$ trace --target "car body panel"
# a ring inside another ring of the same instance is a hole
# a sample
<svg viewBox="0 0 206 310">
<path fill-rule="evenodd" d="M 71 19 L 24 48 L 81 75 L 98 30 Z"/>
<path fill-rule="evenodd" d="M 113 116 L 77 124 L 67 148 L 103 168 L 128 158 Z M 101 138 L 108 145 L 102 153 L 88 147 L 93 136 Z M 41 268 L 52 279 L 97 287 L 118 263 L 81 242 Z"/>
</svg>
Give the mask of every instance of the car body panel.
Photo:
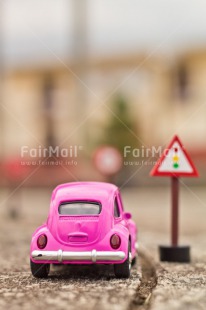
<svg viewBox="0 0 206 310">
<path fill-rule="evenodd" d="M 33 262 L 38 263 L 48 263 L 48 259 L 46 260 L 41 259 L 42 252 L 49 254 L 52 251 L 56 253 L 66 253 L 57 260 L 52 259 L 52 263 L 73 264 L 86 264 L 97 263 L 123 263 L 127 257 L 128 253 L 128 242 L 131 241 L 132 259 L 137 255 L 135 244 L 136 242 L 137 230 L 136 225 L 132 219 L 125 219 L 123 206 L 120 193 L 117 187 L 113 184 L 98 182 L 76 182 L 59 185 L 53 192 L 51 199 L 49 215 L 46 223 L 39 227 L 32 236 L 30 257 Z M 96 202 L 101 204 L 101 212 L 97 215 L 60 215 L 58 211 L 60 204 L 68 202 L 76 202 L 77 201 Z M 76 259 L 67 259 L 63 260 L 62 257 L 68 257 L 69 251 L 72 255 L 78 253 L 77 257 L 86 252 L 92 253 L 88 260 L 81 258 L 80 260 Z M 110 243 L 110 239 L 113 234 L 117 234 L 121 239 L 121 243 L 119 249 L 113 249 Z M 47 237 L 47 243 L 45 249 L 39 249 L 37 245 L 37 238 L 44 233 Z M 114 202 L 116 198 L 120 213 L 118 218 L 114 218 Z M 126 255 L 120 255 L 118 260 L 112 259 L 115 254 L 114 252 L 122 252 Z M 111 261 L 101 253 L 109 252 L 111 253 Z M 40 253 L 38 259 L 36 253 Z M 105 257 L 105 260 L 101 259 L 101 257 Z M 94 259 L 94 253 L 96 258 Z"/>
</svg>

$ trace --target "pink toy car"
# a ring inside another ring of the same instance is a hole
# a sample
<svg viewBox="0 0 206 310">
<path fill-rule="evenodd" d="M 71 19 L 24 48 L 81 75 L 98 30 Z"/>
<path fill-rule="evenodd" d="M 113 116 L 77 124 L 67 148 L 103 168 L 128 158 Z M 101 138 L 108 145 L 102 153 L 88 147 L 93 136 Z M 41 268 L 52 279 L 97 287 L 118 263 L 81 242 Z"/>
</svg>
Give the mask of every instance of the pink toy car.
<svg viewBox="0 0 206 310">
<path fill-rule="evenodd" d="M 49 273 L 51 263 L 56 264 L 113 264 L 115 276 L 122 278 L 129 278 L 131 266 L 135 261 L 136 257 L 136 244 L 137 228 L 131 217 L 131 213 L 125 213 L 123 207 L 120 192 L 116 186 L 108 183 L 92 182 L 77 182 L 73 183 L 63 184 L 56 187 L 52 194 L 49 216 L 46 223 L 39 227 L 32 236 L 30 257 L 31 261 L 31 271 L 34 276 L 40 278 L 47 277 Z"/>
</svg>

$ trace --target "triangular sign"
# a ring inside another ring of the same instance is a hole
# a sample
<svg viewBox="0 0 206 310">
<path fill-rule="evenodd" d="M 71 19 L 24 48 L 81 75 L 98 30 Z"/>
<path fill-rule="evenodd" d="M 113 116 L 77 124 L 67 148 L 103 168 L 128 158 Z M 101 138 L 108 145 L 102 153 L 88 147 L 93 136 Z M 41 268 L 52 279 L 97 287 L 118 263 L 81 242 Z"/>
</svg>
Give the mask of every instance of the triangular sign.
<svg viewBox="0 0 206 310">
<path fill-rule="evenodd" d="M 181 177 L 179 176 L 186 177 L 198 177 L 198 172 L 195 167 L 191 159 L 180 140 L 178 136 L 174 136 L 174 137 L 167 148 L 164 151 L 162 155 L 159 160 L 158 160 L 150 173 L 151 176 L 168 176 Z"/>
</svg>

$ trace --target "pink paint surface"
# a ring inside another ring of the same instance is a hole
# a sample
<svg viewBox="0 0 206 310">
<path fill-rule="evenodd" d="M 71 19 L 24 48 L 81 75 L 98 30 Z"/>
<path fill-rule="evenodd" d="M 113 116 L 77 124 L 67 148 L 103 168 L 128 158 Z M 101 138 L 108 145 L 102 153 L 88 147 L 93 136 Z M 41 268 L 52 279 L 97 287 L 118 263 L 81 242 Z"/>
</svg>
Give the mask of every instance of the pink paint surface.
<svg viewBox="0 0 206 310">
<path fill-rule="evenodd" d="M 121 263 L 125 261 L 128 253 L 128 242 L 131 242 L 132 259 L 136 257 L 136 245 L 137 228 L 135 224 L 128 213 L 126 215 L 123 207 L 121 197 L 119 190 L 115 185 L 106 183 L 94 182 L 76 182 L 74 183 L 61 184 L 54 189 L 51 199 L 49 215 L 46 223 L 36 229 L 32 237 L 31 246 L 31 252 L 35 250 L 39 250 L 37 243 L 38 237 L 44 233 L 47 237 L 47 246 L 41 251 L 59 251 L 57 250 L 77 252 L 97 250 L 95 251 L 122 251 L 126 254 L 125 259 L 117 262 L 110 262 L 98 261 L 97 264 L 106 263 Z M 63 215 L 59 214 L 59 205 L 66 203 L 78 202 L 80 201 L 97 203 L 101 205 L 101 210 L 100 214 L 92 215 Z M 110 239 L 113 234 L 117 234 L 121 239 L 121 246 L 117 249 L 113 249 L 110 243 Z M 118 204 L 120 214 L 118 218 L 114 216 L 114 206 L 115 198 Z M 74 263 L 87 264 L 91 264 L 91 261 L 63 261 L 64 264 Z M 31 258 L 33 262 L 37 263 L 39 262 Z M 41 261 L 41 263 L 46 263 L 46 261 Z M 59 263 L 57 260 L 53 263 Z"/>
</svg>

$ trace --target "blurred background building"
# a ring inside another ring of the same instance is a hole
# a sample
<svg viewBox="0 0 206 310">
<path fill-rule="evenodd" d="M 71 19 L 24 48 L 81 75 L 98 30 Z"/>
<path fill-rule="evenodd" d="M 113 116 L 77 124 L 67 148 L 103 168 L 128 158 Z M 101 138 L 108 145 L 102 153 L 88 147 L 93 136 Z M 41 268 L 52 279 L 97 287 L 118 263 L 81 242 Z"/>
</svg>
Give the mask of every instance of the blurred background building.
<svg viewBox="0 0 206 310">
<path fill-rule="evenodd" d="M 203 12 L 206 5 L 202 2 L 170 1 L 155 1 L 142 4 L 133 1 L 129 4 L 124 1 L 73 1 L 18 1 L 11 0 L 1 4 L 0 42 L 0 98 L 1 102 L 0 119 L 0 137 L 1 185 L 21 182 L 28 178 L 24 185 L 44 185 L 79 179 L 102 180 L 106 178 L 98 172 L 93 163 L 93 154 L 100 145 L 108 144 L 118 148 L 123 156 L 123 145 L 130 145 L 134 148 L 158 146 L 166 146 L 174 134 L 179 134 L 202 172 L 200 183 L 206 181 L 204 177 L 206 152 L 206 89 L 205 85 L 206 71 L 206 60 L 205 21 Z M 30 149 L 42 147 L 58 146 L 62 148 L 81 147 L 77 159 L 77 165 L 72 164 L 43 165 L 39 169 L 35 163 L 26 166 L 21 162 L 45 160 L 42 156 L 22 158 L 21 150 L 24 145 Z M 155 181 L 148 178 L 148 173 L 152 166 L 144 166 L 127 184 L 150 184 Z M 133 174 L 134 168 L 124 166 L 118 180 L 124 180 Z M 118 101 L 124 101 L 125 109 L 122 115 L 118 113 Z M 150 159 L 146 158 L 130 158 L 131 162 Z M 118 127 L 116 132 L 107 129 Z M 185 16 L 185 5 L 189 9 Z M 127 120 L 122 116 L 127 114 Z"/>
</svg>

